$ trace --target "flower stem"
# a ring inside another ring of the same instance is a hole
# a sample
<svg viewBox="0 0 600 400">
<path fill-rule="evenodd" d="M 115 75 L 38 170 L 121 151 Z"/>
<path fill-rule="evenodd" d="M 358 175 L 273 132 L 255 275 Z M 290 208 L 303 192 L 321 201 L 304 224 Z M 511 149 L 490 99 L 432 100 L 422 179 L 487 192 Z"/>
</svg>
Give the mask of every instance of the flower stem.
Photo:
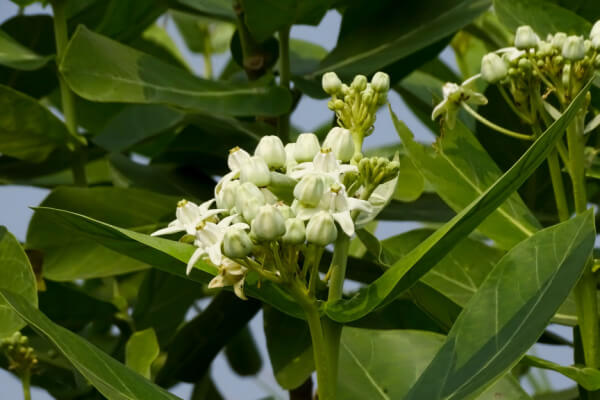
<svg viewBox="0 0 600 400">
<path fill-rule="evenodd" d="M 569 217 L 569 212 L 565 193 L 564 184 L 561 172 L 556 150 L 553 150 L 549 155 L 547 159 L 549 169 L 553 188 L 558 215 L 560 221 L 566 221 Z"/>
<path fill-rule="evenodd" d="M 290 26 L 281 29 L 278 34 L 279 40 L 279 62 L 280 86 L 289 90 L 290 86 L 290 57 L 289 52 L 290 30 Z M 278 126 L 279 136 L 284 143 L 289 141 L 290 119 L 290 113 L 285 113 L 278 118 Z"/>
<path fill-rule="evenodd" d="M 30 382 L 31 380 L 31 372 L 28 370 L 23 373 L 23 374 L 21 378 L 24 400 L 31 400 Z"/>
<path fill-rule="evenodd" d="M 333 256 L 330 267 L 331 275 L 329 283 L 329 289 L 327 302 L 330 303 L 338 300 L 342 298 L 344 278 L 345 278 L 350 239 L 348 236 L 341 232 L 336 240 L 334 250 Z"/>
<path fill-rule="evenodd" d="M 502 127 L 490 121 L 478 113 L 465 103 L 462 101 L 461 105 L 464 109 L 476 119 L 480 122 L 492 129 L 511 137 L 523 140 L 533 141 L 535 138 L 531 135 L 515 132 Z"/>
<path fill-rule="evenodd" d="M 203 51 L 204 71 L 204 79 L 212 79 L 213 75 L 212 61 L 211 57 L 212 51 L 212 46 L 211 42 L 210 31 L 207 27 L 204 33 L 204 44 L 203 42 L 204 47 Z"/>
</svg>

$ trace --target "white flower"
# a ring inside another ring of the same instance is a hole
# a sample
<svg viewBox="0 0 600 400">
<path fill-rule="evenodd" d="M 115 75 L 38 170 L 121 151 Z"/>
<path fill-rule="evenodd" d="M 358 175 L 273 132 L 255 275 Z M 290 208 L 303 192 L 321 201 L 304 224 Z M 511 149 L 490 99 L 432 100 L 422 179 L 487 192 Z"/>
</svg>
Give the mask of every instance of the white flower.
<svg viewBox="0 0 600 400">
<path fill-rule="evenodd" d="M 312 162 L 305 162 L 297 165 L 289 171 L 289 176 L 295 179 L 300 179 L 304 176 L 310 174 L 320 175 L 325 178 L 326 181 L 331 181 L 340 182 L 340 178 L 342 174 L 353 171 L 358 172 L 357 166 L 347 164 L 343 164 L 338 160 L 336 158 L 331 149 L 321 149 L 315 156 Z"/>
<path fill-rule="evenodd" d="M 294 159 L 298 162 L 306 162 L 312 160 L 319 151 L 320 149 L 320 145 L 317 137 L 312 133 L 301 133 L 298 137 L 293 147 L 293 155 Z"/>
<path fill-rule="evenodd" d="M 209 209 L 215 200 L 212 199 L 203 203 L 199 206 L 194 203 L 184 199 L 178 202 L 176 213 L 176 219 L 169 223 L 167 227 L 156 231 L 151 234 L 151 236 L 157 236 L 175 233 L 184 231 L 188 234 L 193 235 L 196 231 L 196 226 L 207 219 L 211 217 L 227 210 L 221 209 Z"/>
<path fill-rule="evenodd" d="M 226 257 L 223 257 L 222 263 L 219 267 L 219 274 L 214 277 L 208 284 L 208 288 L 212 289 L 215 288 L 229 286 L 233 286 L 235 295 L 243 300 L 247 300 L 247 299 L 243 291 L 247 269 L 243 266 Z"/>
<path fill-rule="evenodd" d="M 461 85 L 449 82 L 443 85 L 443 101 L 438 104 L 434 109 L 432 113 L 432 119 L 434 120 L 443 115 L 445 124 L 446 123 L 451 130 L 455 125 L 457 113 L 462 102 L 479 105 L 483 105 L 487 104 L 487 98 L 483 95 L 469 88 L 466 82 Z"/>
<path fill-rule="evenodd" d="M 283 143 L 279 137 L 273 135 L 269 135 L 261 138 L 255 150 L 255 156 L 261 157 L 269 167 L 275 168 L 279 168 L 284 166 L 286 162 L 286 154 Z"/>
<path fill-rule="evenodd" d="M 298 218 L 303 220 L 307 220 L 322 211 L 328 212 L 340 226 L 347 236 L 352 236 L 355 230 L 354 223 L 351 215 L 351 211 L 356 210 L 367 212 L 372 212 L 372 206 L 368 201 L 356 199 L 352 197 L 347 196 L 344 186 L 335 182 L 323 196 L 323 198 L 317 207 L 306 207 L 296 200 L 292 206 Z"/>
<path fill-rule="evenodd" d="M 217 266 L 221 265 L 223 257 L 221 247 L 225 234 L 228 229 L 249 229 L 248 225 L 244 223 L 236 223 L 231 225 L 233 219 L 237 218 L 237 215 L 226 217 L 216 224 L 211 222 L 203 222 L 196 227 L 196 231 L 194 244 L 197 248 L 192 255 L 187 265 L 186 273 L 189 274 L 197 261 L 203 256 L 207 255 L 210 261 Z"/>
<path fill-rule="evenodd" d="M 244 163 L 250 160 L 250 154 L 241 148 L 236 146 L 230 150 L 227 162 L 229 169 L 233 172 L 237 171 L 239 172 L 241 168 Z"/>
</svg>

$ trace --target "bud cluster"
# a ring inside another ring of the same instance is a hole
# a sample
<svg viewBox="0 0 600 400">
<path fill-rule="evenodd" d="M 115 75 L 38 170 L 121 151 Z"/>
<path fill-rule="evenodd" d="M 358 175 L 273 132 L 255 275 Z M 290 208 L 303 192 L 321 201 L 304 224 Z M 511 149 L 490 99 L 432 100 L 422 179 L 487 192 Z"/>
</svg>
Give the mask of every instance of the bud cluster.
<svg viewBox="0 0 600 400">
<path fill-rule="evenodd" d="M 342 127 L 350 130 L 355 140 L 355 151 L 359 152 L 364 138 L 372 133 L 377 109 L 387 102 L 387 95 L 390 85 L 389 77 L 386 73 L 380 72 L 375 73 L 369 83 L 364 75 L 356 75 L 350 85 L 344 84 L 334 72 L 329 72 L 322 75 L 322 85 L 325 92 L 332 96 L 328 104 L 329 109 L 335 112 L 337 116 L 338 124 Z"/>
<path fill-rule="evenodd" d="M 263 136 L 252 154 L 238 147 L 232 149 L 228 157 L 229 172 L 215 185 L 215 198 L 198 205 L 185 199 L 178 203 L 175 219 L 165 228 L 155 231 L 153 236 L 185 232 L 183 240 L 192 242 L 196 248 L 188 263 L 189 274 L 198 260 L 209 261 L 218 267 L 219 273 L 209 284 L 209 288 L 231 286 L 239 297 L 244 298 L 243 284 L 248 271 L 254 270 L 261 278 L 280 283 L 306 277 L 305 264 L 301 260 L 312 259 L 340 235 L 352 236 L 356 230 L 355 221 L 360 213 L 375 214 L 369 199 L 372 193 L 381 184 L 398 176 L 399 164 L 381 157 L 363 158 L 357 150 L 350 130 L 342 127 L 333 127 L 321 144 L 314 133 L 301 133 L 295 142 L 284 145 L 277 136 Z M 388 83 L 382 81 L 378 74 L 371 84 L 356 84 L 363 90 L 376 83 L 379 91 L 388 87 Z M 385 98 L 385 93 L 372 90 L 376 99 Z"/>
<path fill-rule="evenodd" d="M 15 332 L 12 336 L 0 340 L 0 349 L 6 356 L 9 362 L 9 370 L 13 370 L 20 375 L 31 372 L 34 367 L 38 364 L 38 360 L 34 352 L 33 348 L 29 346 L 28 338 L 19 332 Z"/>
</svg>

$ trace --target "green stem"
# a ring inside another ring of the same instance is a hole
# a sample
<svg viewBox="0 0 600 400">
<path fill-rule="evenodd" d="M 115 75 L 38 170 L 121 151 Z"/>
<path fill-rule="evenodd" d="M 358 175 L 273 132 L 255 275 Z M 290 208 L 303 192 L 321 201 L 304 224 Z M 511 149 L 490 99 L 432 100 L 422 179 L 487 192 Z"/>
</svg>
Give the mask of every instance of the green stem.
<svg viewBox="0 0 600 400">
<path fill-rule="evenodd" d="M 462 101 L 461 106 L 476 119 L 485 125 L 492 129 L 511 137 L 523 140 L 532 141 L 535 139 L 533 136 L 512 131 L 502 127 L 490 121 L 478 113 L 465 103 Z"/>
<path fill-rule="evenodd" d="M 334 251 L 330 267 L 331 273 L 329 284 L 329 289 L 327 302 L 330 303 L 334 302 L 342 298 L 344 281 L 346 273 L 346 270 L 350 239 L 347 235 L 342 232 L 340 232 L 334 246 Z"/>
<path fill-rule="evenodd" d="M 204 69 L 204 77 L 207 79 L 212 79 L 213 75 L 212 61 L 211 57 L 212 51 L 212 47 L 210 33 L 209 29 L 207 28 L 204 33 L 204 49 L 203 53 Z"/>
<path fill-rule="evenodd" d="M 74 152 L 80 152 L 79 146 L 87 144 L 85 138 L 78 134 L 74 100 L 74 96 L 65 81 L 61 73 L 58 74 L 61 97 L 62 110 L 68 132 L 70 133 L 76 144 Z M 64 0 L 52 0 L 52 5 L 54 16 L 53 20 L 58 64 L 61 62 L 68 42 L 67 21 L 65 9 L 66 3 Z M 79 186 L 85 186 L 87 185 L 83 160 L 82 156 L 75 154 L 74 153 L 72 167 L 74 183 Z"/>
<path fill-rule="evenodd" d="M 513 112 L 526 123 L 531 124 L 532 122 L 530 117 L 526 115 L 517 108 L 513 101 L 507 93 L 505 89 L 500 85 L 497 86 L 502 96 Z"/>
<path fill-rule="evenodd" d="M 290 57 L 289 52 L 290 30 L 291 26 L 287 26 L 279 31 L 278 35 L 279 37 L 279 62 L 280 86 L 289 90 L 290 86 Z M 290 113 L 285 113 L 279 117 L 278 124 L 279 135 L 283 142 L 285 143 L 289 141 L 290 120 Z"/>
<path fill-rule="evenodd" d="M 28 370 L 23 373 L 23 374 L 21 378 L 23 391 L 24 399 L 25 400 L 31 400 L 30 382 L 31 380 L 31 372 Z"/>
<path fill-rule="evenodd" d="M 313 258 L 311 261 L 312 264 L 311 267 L 309 285 L 309 294 L 313 297 L 317 296 L 316 295 L 317 284 L 320 278 L 319 275 L 319 267 L 322 256 L 324 249 L 323 247 L 315 247 L 313 254 Z"/>
<path fill-rule="evenodd" d="M 569 217 L 569 212 L 565 193 L 564 184 L 561 172 L 556 150 L 553 150 L 548 156 L 547 160 L 554 192 L 555 200 L 559 218 L 560 221 L 566 221 Z"/>
</svg>

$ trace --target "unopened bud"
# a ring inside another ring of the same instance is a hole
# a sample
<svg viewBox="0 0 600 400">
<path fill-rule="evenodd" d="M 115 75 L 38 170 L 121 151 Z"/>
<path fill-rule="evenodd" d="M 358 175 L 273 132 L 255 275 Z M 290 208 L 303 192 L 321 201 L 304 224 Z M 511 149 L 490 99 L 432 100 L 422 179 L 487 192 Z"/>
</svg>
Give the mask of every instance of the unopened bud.
<svg viewBox="0 0 600 400">
<path fill-rule="evenodd" d="M 328 212 L 321 211 L 310 218 L 306 228 L 306 237 L 308 242 L 324 247 L 333 242 L 337 239 L 337 229 L 333 218 Z"/>
<path fill-rule="evenodd" d="M 600 35 L 600 20 L 599 20 L 597 21 L 596 21 L 591 30 L 590 34 L 590 38 Z"/>
<path fill-rule="evenodd" d="M 286 204 L 282 202 L 279 202 L 274 204 L 274 208 L 275 206 L 281 213 L 284 218 L 285 219 L 294 218 L 295 214 L 291 207 Z"/>
<path fill-rule="evenodd" d="M 551 43 L 553 47 L 561 51 L 562 51 L 563 46 L 565 41 L 566 41 L 567 37 L 566 33 L 562 32 L 558 32 L 553 36 L 552 41 Z"/>
<path fill-rule="evenodd" d="M 496 83 L 503 79 L 507 76 L 508 72 L 507 66 L 505 62 L 501 57 L 494 53 L 490 53 L 485 55 L 482 59 L 481 66 L 481 75 L 483 79 L 490 83 Z"/>
<path fill-rule="evenodd" d="M 319 171 L 326 173 L 334 172 L 338 168 L 338 164 L 337 160 L 335 156 L 330 148 L 322 148 L 318 153 L 313 160 L 314 168 Z"/>
<path fill-rule="evenodd" d="M 297 162 L 303 162 L 312 161 L 315 156 L 320 150 L 320 145 L 317 137 L 312 133 L 303 133 L 298 136 L 294 148 L 294 157 Z"/>
<path fill-rule="evenodd" d="M 554 48 L 551 43 L 544 41 L 540 41 L 538 46 L 537 55 L 540 56 L 546 56 L 551 55 L 554 49 Z"/>
<path fill-rule="evenodd" d="M 298 218 L 290 218 L 285 221 L 286 232 L 285 233 L 281 240 L 284 244 L 297 245 L 302 243 L 305 241 L 306 231 L 304 222 Z"/>
<path fill-rule="evenodd" d="M 305 175 L 296 185 L 294 189 L 294 197 L 306 206 L 315 207 L 319 204 L 325 190 L 325 185 L 323 179 L 318 175 Z"/>
<path fill-rule="evenodd" d="M 351 160 L 355 152 L 353 139 L 350 130 L 338 127 L 334 127 L 329 132 L 323 143 L 323 148 L 331 148 L 336 158 L 343 162 L 347 162 Z"/>
<path fill-rule="evenodd" d="M 519 49 L 524 49 L 537 48 L 539 40 L 537 35 L 529 25 L 525 25 L 517 28 L 515 39 L 515 46 Z"/>
<path fill-rule="evenodd" d="M 232 258 L 241 258 L 245 257 L 252 252 L 253 244 L 248 234 L 244 230 L 235 228 L 233 229 L 228 229 L 224 236 L 223 241 L 223 252 L 227 257 Z"/>
<path fill-rule="evenodd" d="M 271 241 L 276 240 L 283 236 L 286 230 L 284 217 L 273 205 L 265 205 L 260 208 L 256 217 L 252 220 L 251 227 L 251 231 L 256 238 L 261 241 Z"/>
<path fill-rule="evenodd" d="M 342 87 L 342 83 L 341 81 L 335 72 L 326 72 L 322 77 L 322 85 L 323 89 L 327 94 L 332 95 L 336 95 L 341 92 Z"/>
<path fill-rule="evenodd" d="M 567 64 L 563 67 L 562 76 L 562 84 L 566 87 L 568 87 L 570 82 L 571 66 L 571 64 Z"/>
<path fill-rule="evenodd" d="M 234 180 L 225 183 L 221 188 L 220 192 L 215 195 L 216 200 L 217 208 L 230 210 L 234 207 L 236 202 L 237 192 L 240 186 L 240 182 L 238 180 Z"/>
<path fill-rule="evenodd" d="M 280 138 L 273 135 L 269 135 L 261 138 L 255 150 L 255 156 L 261 157 L 269 167 L 276 168 L 284 167 L 286 160 L 286 153 L 282 142 Z"/>
<path fill-rule="evenodd" d="M 371 85 L 373 89 L 377 92 L 382 93 L 388 93 L 390 86 L 390 80 L 389 75 L 383 72 L 376 72 L 373 76 L 371 80 Z"/>
<path fill-rule="evenodd" d="M 255 217 L 258 212 L 258 209 L 265 204 L 265 198 L 260 189 L 250 182 L 240 184 L 239 191 L 236 196 L 236 208 L 239 213 L 241 213 L 246 221 L 251 221 Z"/>
<path fill-rule="evenodd" d="M 270 171 L 268 166 L 264 159 L 260 157 L 254 156 L 247 161 L 242 164 L 240 171 L 240 180 L 243 182 L 248 182 L 252 183 L 257 186 L 262 187 L 267 186 L 270 182 Z"/>
<path fill-rule="evenodd" d="M 351 88 L 356 89 L 354 90 L 360 91 L 364 90 L 367 86 L 368 80 L 367 82 L 367 78 L 363 75 L 356 75 L 353 80 L 351 84 Z"/>
<path fill-rule="evenodd" d="M 565 40 L 562 51 L 562 56 L 567 59 L 573 61 L 577 61 L 583 59 L 585 55 L 585 48 L 584 41 L 582 37 L 574 36 L 570 36 Z"/>
<path fill-rule="evenodd" d="M 596 50 L 600 50 L 600 34 L 596 35 L 591 38 L 591 46 Z"/>
<path fill-rule="evenodd" d="M 250 160 L 250 155 L 244 150 L 236 146 L 229 151 L 228 162 L 227 160 L 228 166 L 231 171 L 240 170 L 242 165 Z"/>
</svg>

